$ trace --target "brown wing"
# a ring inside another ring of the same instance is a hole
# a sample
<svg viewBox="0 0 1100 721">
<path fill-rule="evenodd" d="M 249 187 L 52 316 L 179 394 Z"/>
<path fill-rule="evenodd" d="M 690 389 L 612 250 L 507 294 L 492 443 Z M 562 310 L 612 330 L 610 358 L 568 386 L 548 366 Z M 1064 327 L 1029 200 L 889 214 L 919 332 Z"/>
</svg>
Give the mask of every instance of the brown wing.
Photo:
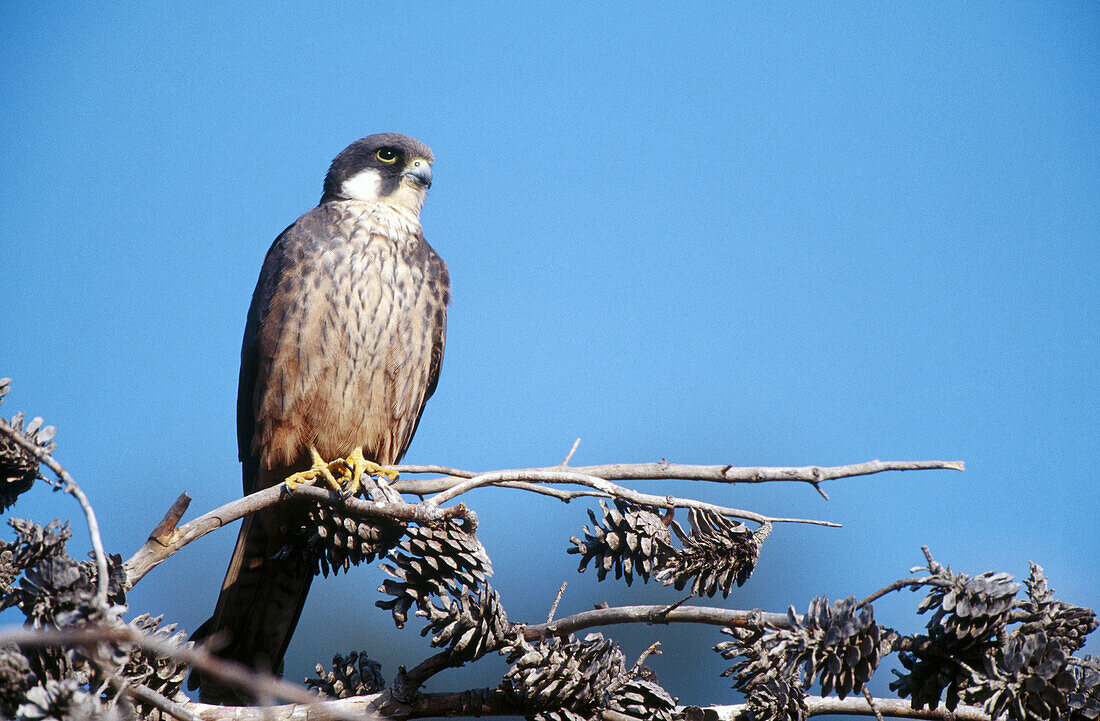
<svg viewBox="0 0 1100 721">
<path fill-rule="evenodd" d="M 398 451 L 392 463 L 399 463 L 406 451 L 417 429 L 428 399 L 434 394 L 439 379 L 445 346 L 446 336 L 447 306 L 450 301 L 450 289 L 449 272 L 444 262 L 421 236 L 424 250 L 421 263 L 426 270 L 426 281 L 424 294 L 419 304 L 418 315 L 431 325 L 430 336 L 430 344 L 426 359 L 421 357 L 421 362 L 427 361 L 426 383 L 423 387 L 423 393 L 417 405 L 415 419 L 409 428 L 407 434 L 397 445 Z"/>
</svg>

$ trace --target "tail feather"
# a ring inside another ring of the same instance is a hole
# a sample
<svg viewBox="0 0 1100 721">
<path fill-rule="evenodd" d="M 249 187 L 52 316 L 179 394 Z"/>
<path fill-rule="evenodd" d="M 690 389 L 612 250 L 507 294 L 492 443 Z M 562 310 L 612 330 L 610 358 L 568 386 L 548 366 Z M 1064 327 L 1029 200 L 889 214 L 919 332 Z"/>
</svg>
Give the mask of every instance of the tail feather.
<svg viewBox="0 0 1100 721">
<path fill-rule="evenodd" d="M 293 553 L 277 557 L 286 542 L 285 528 L 297 509 L 284 506 L 267 509 L 244 519 L 214 614 L 191 636 L 194 641 L 209 639 L 212 651 L 219 657 L 278 675 L 281 671 L 283 658 L 301 613 L 314 573 L 314 567 L 301 554 Z M 233 686 L 196 670 L 190 675 L 189 688 L 199 688 L 201 702 L 241 705 L 254 701 L 248 694 Z"/>
</svg>

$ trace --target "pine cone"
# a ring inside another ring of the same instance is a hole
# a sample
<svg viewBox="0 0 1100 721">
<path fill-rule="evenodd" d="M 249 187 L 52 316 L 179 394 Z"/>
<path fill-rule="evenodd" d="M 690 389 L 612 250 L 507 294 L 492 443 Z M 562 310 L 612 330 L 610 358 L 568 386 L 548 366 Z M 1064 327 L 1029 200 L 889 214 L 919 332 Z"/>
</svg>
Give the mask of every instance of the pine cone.
<svg viewBox="0 0 1100 721">
<path fill-rule="evenodd" d="M 132 652 L 122 671 L 123 677 L 131 684 L 142 685 L 172 700 L 181 700 L 185 698 L 181 692 L 182 684 L 189 671 L 189 667 L 175 659 L 150 653 L 140 648 L 135 648 Z M 130 621 L 130 625 L 143 634 L 171 647 L 190 650 L 195 645 L 187 639 L 187 634 L 182 631 L 176 632 L 177 624 L 173 623 L 163 627 L 159 626 L 163 616 L 152 617 L 146 613 L 136 617 Z M 153 709 L 141 706 L 142 713 L 148 713 Z"/>
<path fill-rule="evenodd" d="M 690 580 L 692 593 L 710 597 L 721 589 L 723 597 L 727 596 L 735 582 L 741 587 L 751 574 L 759 555 L 760 546 L 771 530 L 770 524 L 763 525 L 754 532 L 743 524 L 726 518 L 710 511 L 691 508 L 689 514 L 692 529 L 690 534 L 685 533 L 678 523 L 673 522 L 672 527 L 684 548 L 667 558 L 655 575 L 660 581 L 681 591 Z"/>
<path fill-rule="evenodd" d="M 463 592 L 457 601 L 445 594 L 440 598 L 441 606 L 428 601 L 416 614 L 428 618 L 429 624 L 422 629 L 421 634 L 436 633 L 430 642 L 433 647 L 446 647 L 451 651 L 453 665 L 460 665 L 516 643 L 516 625 L 508 622 L 507 616 L 496 591 L 485 584 L 476 596 L 468 592 Z"/>
<path fill-rule="evenodd" d="M 302 535 L 306 536 L 305 548 L 307 554 L 316 559 L 319 573 L 327 577 L 330 571 L 334 573 L 364 562 L 369 563 L 386 554 L 401 538 L 405 531 L 405 525 L 396 521 L 389 521 L 373 517 L 361 516 L 350 509 L 324 504 L 316 504 L 308 508 L 306 521 L 301 530 Z"/>
<path fill-rule="evenodd" d="M 1067 703 L 1070 710 L 1069 715 L 1069 721 L 1077 721 L 1094 720 L 1100 717 L 1100 660 L 1087 655 L 1080 659 L 1080 663 L 1070 665 L 1066 668 L 1073 678 L 1076 688 L 1068 694 Z"/>
<path fill-rule="evenodd" d="M 973 679 L 974 684 L 964 691 L 963 699 L 971 703 L 984 703 L 984 708 L 994 719 L 1005 714 L 1016 721 L 1032 721 L 1036 719 L 1060 719 L 1068 716 L 1070 708 L 1069 694 L 1077 691 L 1077 678 L 1067 670 L 1067 655 L 1058 642 L 1051 642 L 1042 631 L 1032 633 L 1013 633 L 992 658 L 986 656 L 985 673 Z"/>
<path fill-rule="evenodd" d="M 733 688 L 745 693 L 754 721 L 803 721 L 808 715 L 803 684 L 798 668 L 798 656 L 787 652 L 789 647 L 798 645 L 789 643 L 793 636 L 784 630 L 772 628 L 766 633 L 763 627 L 750 629 L 723 628 L 722 632 L 735 639 L 720 643 L 714 647 L 725 659 L 741 659 L 721 674 L 725 676 L 734 675 Z"/>
<path fill-rule="evenodd" d="M 13 596 L 15 604 L 35 627 L 58 625 L 59 618 L 64 619 L 70 614 L 93 603 L 95 589 L 81 571 L 80 564 L 66 555 L 44 559 L 34 567 L 26 570 Z"/>
<path fill-rule="evenodd" d="M 956 662 L 961 661 L 971 667 L 976 663 L 979 668 L 983 659 L 981 654 L 968 653 L 964 656 L 951 656 L 949 651 L 938 653 L 933 646 L 920 651 L 903 651 L 899 653 L 899 660 L 906 672 L 890 669 L 898 677 L 888 685 L 901 698 L 910 697 L 912 709 L 935 708 L 943 697 L 945 706 L 950 710 L 954 710 L 960 699 L 961 690 L 966 688 L 970 681 L 968 674 Z M 918 637 L 916 641 L 927 643 L 928 638 Z"/>
<path fill-rule="evenodd" d="M 480 542 L 474 535 L 467 533 L 452 519 L 438 526 L 408 526 L 406 536 L 388 556 L 394 565 L 383 564 L 383 569 L 398 581 L 387 579 L 378 590 L 394 597 L 378 601 L 375 605 L 391 611 L 397 628 L 402 628 L 407 618 L 408 610 L 415 604 L 418 608 L 425 609 L 429 596 L 441 596 L 448 591 L 458 594 L 463 590 L 473 591 L 485 583 L 492 574 L 491 563 Z"/>
<path fill-rule="evenodd" d="M 631 585 L 635 571 L 646 581 L 666 556 L 675 552 L 671 545 L 671 535 L 667 526 L 652 508 L 635 505 L 619 499 L 614 499 L 615 509 L 610 509 L 604 500 L 599 501 L 603 514 L 602 524 L 590 508 L 588 514 L 593 524 L 593 530 L 584 525 L 585 541 L 570 537 L 574 546 L 568 549 L 569 553 L 582 555 L 578 571 L 583 572 L 594 559 L 598 580 L 602 581 L 613 567 L 616 579 L 625 578 L 627 585 Z"/>
<path fill-rule="evenodd" d="M 624 658 L 617 646 L 597 632 L 578 642 L 572 635 L 565 643 L 557 639 L 541 642 L 533 646 L 522 641 L 514 647 L 508 659 L 513 665 L 505 675 L 504 690 L 516 698 L 529 719 L 578 719 L 584 721 L 603 705 L 609 687 L 624 674 Z"/>
<path fill-rule="evenodd" d="M 37 683 L 37 678 L 30 665 L 28 660 L 18 648 L 13 646 L 0 647 L 0 718 L 12 718 L 19 704 L 23 702 L 26 692 Z"/>
<path fill-rule="evenodd" d="M 21 721 L 85 721 L 93 719 L 106 719 L 111 716 L 104 708 L 99 699 L 81 688 L 75 680 L 67 679 L 59 681 L 48 678 L 44 684 L 33 687 L 27 692 L 25 700 L 17 709 L 16 716 Z"/>
<path fill-rule="evenodd" d="M 947 636 L 949 640 L 956 639 L 965 645 L 969 642 L 983 643 L 1005 627 L 1008 612 L 1014 607 L 1019 584 L 1013 582 L 1012 576 L 1005 573 L 985 572 L 973 577 L 963 574 L 955 574 L 949 569 L 934 563 L 932 570 L 934 576 L 948 582 L 947 586 L 933 586 L 918 608 L 919 614 L 934 608 L 933 614 L 927 625 L 931 637 Z"/>
<path fill-rule="evenodd" d="M 812 600 L 808 612 L 802 621 L 802 627 L 808 636 L 804 683 L 808 683 L 816 676 L 820 679 L 823 695 L 828 695 L 834 688 L 841 699 L 853 692 L 861 692 L 866 682 L 870 679 L 882 657 L 891 650 L 891 644 L 895 636 L 874 622 L 873 609 L 869 604 L 857 610 L 855 596 L 830 604 L 826 598 L 816 597 Z"/>
<path fill-rule="evenodd" d="M 30 489 L 36 479 L 41 478 L 39 471 L 40 462 L 35 455 L 17 443 L 6 434 L 0 434 L 0 513 L 16 502 L 18 496 Z M 37 416 L 24 428 L 24 413 L 18 412 L 9 423 L 13 431 L 48 453 L 56 449 L 56 443 L 51 442 L 57 430 L 52 426 L 43 426 L 43 419 Z M 0 403 L 10 388 L 11 378 L 2 378 L 0 382 Z"/>
<path fill-rule="evenodd" d="M 336 654 L 333 658 L 331 670 L 327 672 L 321 664 L 317 664 L 316 671 L 318 679 L 305 678 L 305 684 L 310 688 L 317 691 L 323 696 L 335 698 L 346 698 L 371 694 L 381 691 L 386 685 L 382 673 L 381 665 L 367 656 L 365 652 L 352 652 L 346 657 Z"/>
<path fill-rule="evenodd" d="M 928 636 L 915 638 L 911 650 L 900 652 L 899 659 L 906 672 L 893 671 L 897 677 L 889 687 L 903 697 L 910 697 L 913 709 L 934 708 L 942 699 L 948 710 L 953 710 L 961 700 L 972 681 L 966 668 L 980 669 L 998 648 L 998 637 L 1003 636 L 1010 612 L 1018 605 L 1015 596 L 1019 587 L 1008 574 L 987 572 L 971 577 L 965 574 L 956 574 L 949 568 L 932 560 L 925 547 L 930 576 L 936 583 L 918 607 L 919 613 L 934 610 L 927 624 Z"/>
<path fill-rule="evenodd" d="M 1049 588 L 1041 567 L 1031 562 L 1029 578 L 1024 582 L 1030 599 L 1019 607 L 1032 616 L 1024 628 L 1029 630 L 1033 628 L 1041 628 L 1052 641 L 1057 641 L 1066 652 L 1071 653 L 1083 647 L 1087 635 L 1098 627 L 1096 615 L 1091 609 L 1076 606 L 1056 600 L 1053 596 L 1053 590 Z"/>
<path fill-rule="evenodd" d="M 676 707 L 675 700 L 656 681 L 638 677 L 622 680 L 612 690 L 607 705 L 608 709 L 639 721 L 651 720 L 658 721 L 672 721 Z"/>
<path fill-rule="evenodd" d="M 36 565 L 43 559 L 66 554 L 65 545 L 72 535 L 67 523 L 55 518 L 44 527 L 25 519 L 12 518 L 7 521 L 16 532 L 16 541 L 5 546 L 14 552 L 14 564 L 20 573 L 27 568 Z"/>
</svg>

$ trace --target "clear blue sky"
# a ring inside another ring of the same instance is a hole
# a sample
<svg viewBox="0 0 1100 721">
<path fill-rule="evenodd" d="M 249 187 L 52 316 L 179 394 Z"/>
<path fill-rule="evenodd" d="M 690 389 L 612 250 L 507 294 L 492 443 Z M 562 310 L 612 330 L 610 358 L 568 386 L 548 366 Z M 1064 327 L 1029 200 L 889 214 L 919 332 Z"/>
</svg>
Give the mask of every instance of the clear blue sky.
<svg viewBox="0 0 1100 721">
<path fill-rule="evenodd" d="M 130 556 L 181 490 L 193 496 L 191 518 L 239 494 L 234 417 L 239 344 L 251 292 L 266 248 L 283 228 L 316 203 L 330 158 L 357 137 L 388 129 L 415 135 L 435 149 L 435 181 L 422 217 L 428 238 L 450 265 L 455 293 L 442 378 L 406 460 L 481 469 L 553 464 L 581 437 L 575 463 L 656 460 L 744 465 L 841 464 L 869 460 L 964 459 L 968 470 L 885 475 L 830 483 L 828 503 L 803 486 L 737 487 L 642 484 L 642 490 L 699 497 L 772 515 L 815 517 L 844 523 L 843 529 L 779 526 L 768 541 L 753 579 L 721 604 L 735 608 L 803 609 L 815 594 L 863 596 L 921 562 L 921 543 L 959 571 L 1027 573 L 1028 559 L 1042 564 L 1063 600 L 1100 608 L 1098 503 L 1100 196 L 1100 8 L 1085 3 L 661 5 L 627 12 L 581 3 L 481 4 L 475 9 L 427 3 L 131 4 L 12 3 L 7 6 L 0 72 L 0 295 L 0 375 L 15 378 L 3 414 L 24 409 L 58 426 L 58 457 L 80 481 L 99 512 L 109 550 Z M 673 589 L 599 584 L 564 552 L 587 518 L 583 508 L 505 490 L 472 494 L 503 599 L 514 620 L 542 621 L 561 581 L 570 583 L 558 614 L 577 612 L 597 601 L 665 603 L 680 598 Z M 362 568 L 316 584 L 286 666 L 295 680 L 335 652 L 364 648 L 393 672 L 430 654 L 414 623 L 399 633 L 375 603 L 381 571 Z M 146 578 L 131 595 L 132 610 L 164 613 L 192 631 L 212 610 L 236 527 L 199 541 Z M 631 656 L 662 638 L 669 653 L 652 661 L 664 684 L 684 702 L 731 702 L 714 628 L 611 630 Z M 88 547 L 74 502 L 41 490 L 16 507 L 24 516 L 74 518 L 76 553 Z M 434 680 L 433 691 L 494 682 L 504 665 L 493 660 Z M 879 620 L 912 633 L 918 597 L 907 593 L 877 605 Z"/>
</svg>

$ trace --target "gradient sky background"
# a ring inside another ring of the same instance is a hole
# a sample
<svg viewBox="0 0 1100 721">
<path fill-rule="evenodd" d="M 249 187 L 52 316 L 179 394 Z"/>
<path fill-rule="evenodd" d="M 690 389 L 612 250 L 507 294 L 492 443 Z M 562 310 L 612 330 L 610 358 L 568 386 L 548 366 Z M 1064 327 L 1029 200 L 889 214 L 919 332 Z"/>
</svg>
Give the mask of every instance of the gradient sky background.
<svg viewBox="0 0 1100 721">
<path fill-rule="evenodd" d="M 828 503 L 804 486 L 724 487 L 685 483 L 639 484 L 640 490 L 694 496 L 771 515 L 812 517 L 844 523 L 844 528 L 776 527 L 749 582 L 718 606 L 803 611 L 814 594 L 864 596 L 922 562 L 921 543 L 959 571 L 1003 570 L 1024 578 L 1033 559 L 1064 601 L 1100 608 L 1098 503 L 1100 191 L 1100 7 L 1082 3 L 953 5 L 827 4 L 658 5 L 632 12 L 579 3 L 456 7 L 426 3 L 132 4 L 5 3 L 0 118 L 0 375 L 15 378 L 3 415 L 23 409 L 59 427 L 57 457 L 79 480 L 98 511 L 108 550 L 131 556 L 181 490 L 193 496 L 190 519 L 240 495 L 234 417 L 239 345 L 247 307 L 264 253 L 278 232 L 317 202 L 329 160 L 353 139 L 387 129 L 413 134 L 435 149 L 435 181 L 422 217 L 428 238 L 449 264 L 455 289 L 442 379 L 406 460 L 483 470 L 553 464 L 581 437 L 574 464 L 650 460 L 741 465 L 836 465 L 870 460 L 963 459 L 968 470 L 881 475 L 828 483 Z M 673 589 L 599 582 L 564 551 L 587 520 L 585 506 L 498 489 L 469 495 L 497 573 L 494 581 L 513 620 L 543 621 L 559 584 L 569 582 L 558 616 L 598 603 L 669 603 L 681 598 Z M 295 681 L 335 653 L 365 648 L 388 676 L 432 654 L 415 621 L 400 633 L 375 605 L 381 570 L 366 567 L 315 584 L 286 666 Z M 132 611 L 162 613 L 191 631 L 212 611 L 237 526 L 197 541 L 146 578 L 130 596 Z M 667 652 L 649 661 L 681 703 L 733 702 L 713 628 L 607 628 L 631 659 L 657 639 Z M 43 522 L 57 515 L 74 520 L 74 556 L 89 548 L 75 501 L 38 489 L 14 510 Z M 495 684 L 505 664 L 494 658 L 432 680 L 435 691 Z M 907 632 L 918 631 L 917 595 L 906 593 L 876 603 L 876 619 Z M 891 674 L 881 671 L 873 689 L 883 695 Z"/>
</svg>

